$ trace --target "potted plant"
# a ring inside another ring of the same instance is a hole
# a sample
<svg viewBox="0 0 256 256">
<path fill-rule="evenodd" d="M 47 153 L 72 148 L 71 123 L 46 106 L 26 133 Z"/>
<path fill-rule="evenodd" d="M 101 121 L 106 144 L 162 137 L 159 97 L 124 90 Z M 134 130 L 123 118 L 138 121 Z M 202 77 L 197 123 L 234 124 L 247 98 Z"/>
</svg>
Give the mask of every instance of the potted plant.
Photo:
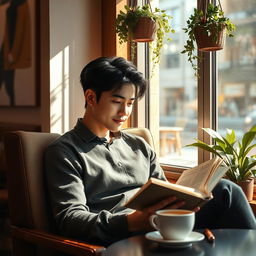
<svg viewBox="0 0 256 256">
<path fill-rule="evenodd" d="M 226 137 L 222 136 L 217 132 L 209 128 L 203 128 L 203 130 L 209 134 L 213 140 L 214 144 L 213 145 L 209 145 L 204 142 L 197 139 L 197 142 L 186 146 L 194 146 L 202 149 L 212 153 L 222 158 L 225 165 L 229 167 L 229 168 L 226 174 L 227 178 L 241 186 L 247 196 L 248 200 L 252 200 L 253 195 L 253 191 L 254 179 L 256 175 L 256 155 L 249 155 L 252 149 L 256 147 L 256 144 L 253 142 L 256 137 L 256 126 L 254 126 L 242 136 L 241 140 L 238 139 L 234 130 L 230 129 L 226 129 Z M 249 185 L 249 187 L 246 186 Z"/>
<path fill-rule="evenodd" d="M 224 13 L 221 6 L 220 2 L 218 0 L 219 4 L 215 6 L 210 3 L 206 4 L 206 9 L 205 11 L 194 8 L 194 12 L 189 18 L 187 22 L 187 27 L 182 29 L 188 34 L 188 39 L 184 45 L 184 49 L 181 53 L 188 55 L 188 60 L 191 64 L 194 71 L 195 76 L 198 77 L 198 67 L 197 62 L 200 61 L 201 57 L 197 56 L 197 48 L 200 52 L 207 51 L 215 51 L 223 49 L 225 35 L 228 35 L 229 37 L 233 37 L 232 32 L 236 29 L 235 25 L 231 22 L 229 18 L 225 17 Z"/>
<path fill-rule="evenodd" d="M 131 42 L 131 58 L 133 62 L 135 55 L 135 50 L 138 42 L 148 42 L 153 54 L 152 57 L 153 64 L 159 63 L 161 50 L 163 46 L 165 36 L 170 42 L 169 34 L 175 32 L 171 27 L 169 21 L 171 18 L 171 16 L 167 15 L 165 10 L 157 8 L 153 11 L 150 4 L 144 4 L 146 5 L 130 7 L 126 5 L 125 7 L 125 11 L 120 11 L 116 19 L 116 31 L 118 35 L 120 44 L 127 42 Z M 150 37 L 146 37 L 144 33 L 149 30 Z M 143 32 L 142 37 L 138 36 L 138 32 Z M 146 21 L 148 23 L 145 25 Z"/>
</svg>

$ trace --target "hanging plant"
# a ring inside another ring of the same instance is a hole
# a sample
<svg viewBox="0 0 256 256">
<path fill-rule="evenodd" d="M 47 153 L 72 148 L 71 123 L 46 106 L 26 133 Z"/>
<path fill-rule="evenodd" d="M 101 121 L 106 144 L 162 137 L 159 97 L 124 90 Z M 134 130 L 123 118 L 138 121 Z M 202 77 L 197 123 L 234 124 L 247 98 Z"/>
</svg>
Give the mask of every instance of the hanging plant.
<svg viewBox="0 0 256 256">
<path fill-rule="evenodd" d="M 164 41 L 165 37 L 169 42 L 171 39 L 169 34 L 175 32 L 171 27 L 169 21 L 172 17 L 166 14 L 166 11 L 156 8 L 153 12 L 150 4 L 144 4 L 146 5 L 133 7 L 125 6 L 125 11 L 120 11 L 117 17 L 116 22 L 116 31 L 118 35 L 120 44 L 127 42 L 131 42 L 131 59 L 134 63 L 137 44 L 137 42 L 148 42 L 153 54 L 152 53 L 153 70 L 155 65 L 160 62 L 160 56 Z M 146 26 L 145 25 L 146 22 L 148 22 Z"/>
<path fill-rule="evenodd" d="M 194 8 L 194 12 L 189 18 L 187 22 L 187 27 L 182 29 L 188 34 L 188 39 L 184 45 L 184 49 L 181 53 L 188 55 L 188 60 L 191 64 L 194 71 L 194 74 L 197 78 L 198 76 L 199 69 L 197 64 L 201 59 L 201 57 L 197 55 L 197 48 L 200 52 L 215 51 L 223 49 L 226 34 L 230 37 L 234 37 L 232 32 L 235 30 L 235 25 L 231 22 L 229 18 L 225 17 L 224 13 L 221 6 L 220 1 L 218 0 L 219 5 L 215 6 L 210 3 L 206 4 L 205 11 Z"/>
</svg>

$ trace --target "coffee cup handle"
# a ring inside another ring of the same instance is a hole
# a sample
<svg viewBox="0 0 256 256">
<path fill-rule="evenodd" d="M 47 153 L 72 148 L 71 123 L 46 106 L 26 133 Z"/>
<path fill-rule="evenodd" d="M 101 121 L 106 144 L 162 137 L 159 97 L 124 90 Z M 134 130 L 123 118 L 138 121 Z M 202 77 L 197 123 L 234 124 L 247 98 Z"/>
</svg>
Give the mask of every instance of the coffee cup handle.
<svg viewBox="0 0 256 256">
<path fill-rule="evenodd" d="M 158 230 L 157 223 L 157 215 L 153 214 L 155 215 L 151 215 L 149 219 L 149 221 L 152 227 L 156 229 L 157 230 Z"/>
</svg>

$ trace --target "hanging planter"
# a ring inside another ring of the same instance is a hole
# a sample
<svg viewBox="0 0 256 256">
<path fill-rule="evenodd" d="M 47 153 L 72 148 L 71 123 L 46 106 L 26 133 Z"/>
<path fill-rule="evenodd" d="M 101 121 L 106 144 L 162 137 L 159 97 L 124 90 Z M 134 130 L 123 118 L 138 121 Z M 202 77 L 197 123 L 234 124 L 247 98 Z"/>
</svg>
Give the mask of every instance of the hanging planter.
<svg viewBox="0 0 256 256">
<path fill-rule="evenodd" d="M 150 17 L 140 17 L 138 20 L 138 21 L 135 28 L 134 29 L 133 36 L 132 40 L 135 42 L 153 42 L 156 36 L 156 28 L 157 30 L 156 22 Z"/>
<path fill-rule="evenodd" d="M 126 42 L 131 42 L 131 60 L 135 63 L 135 52 L 138 42 L 148 42 L 149 46 L 152 51 L 152 57 L 151 59 L 153 64 L 152 71 L 154 68 L 155 64 L 159 63 L 161 50 L 163 46 L 164 40 L 166 37 L 169 42 L 171 39 L 169 34 L 175 32 L 171 27 L 169 22 L 172 17 L 166 14 L 166 10 L 161 10 L 157 8 L 153 11 L 150 4 L 146 4 L 142 6 L 132 6 L 134 7 L 125 6 L 125 11 L 120 11 L 116 19 L 116 32 L 119 38 L 119 43 L 122 44 Z"/>
<path fill-rule="evenodd" d="M 194 32 L 195 38 L 197 45 L 198 50 L 203 52 L 214 51 L 222 50 L 224 46 L 226 34 L 225 33 L 225 26 L 221 25 L 220 29 L 219 29 L 214 25 L 211 26 L 208 32 L 204 27 L 205 26 L 199 26 L 195 28 Z"/>
<path fill-rule="evenodd" d="M 194 71 L 195 76 L 198 77 L 199 68 L 198 67 L 197 62 L 200 61 L 200 57 L 196 55 L 198 50 L 202 52 L 209 51 L 215 51 L 223 49 L 226 35 L 233 37 L 232 33 L 235 29 L 235 25 L 231 23 L 229 18 L 225 17 L 219 0 L 218 1 L 218 5 L 215 6 L 208 1 L 206 2 L 204 11 L 200 9 L 194 9 L 194 13 L 190 16 L 187 22 L 187 27 L 182 29 L 188 34 L 188 39 L 184 45 L 184 49 L 181 53 L 188 55 L 188 60 L 191 64 Z"/>
</svg>

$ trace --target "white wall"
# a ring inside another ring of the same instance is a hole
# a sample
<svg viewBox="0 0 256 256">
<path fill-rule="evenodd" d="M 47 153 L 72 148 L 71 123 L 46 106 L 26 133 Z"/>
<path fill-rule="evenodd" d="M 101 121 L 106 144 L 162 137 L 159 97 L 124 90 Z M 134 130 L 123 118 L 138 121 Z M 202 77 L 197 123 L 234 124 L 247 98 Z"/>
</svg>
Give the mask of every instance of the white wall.
<svg viewBox="0 0 256 256">
<path fill-rule="evenodd" d="M 55 132 L 62 133 L 68 130 L 74 126 L 78 117 L 82 117 L 84 113 L 84 101 L 82 88 L 79 79 L 80 73 L 85 64 L 97 57 L 101 56 L 101 0 L 51 0 L 49 8 L 50 10 L 50 98 L 51 105 L 50 110 L 51 121 L 50 122 L 51 132 Z"/>
<path fill-rule="evenodd" d="M 86 63 L 95 58 L 101 56 L 101 0 L 43 0 L 40 3 L 41 13 L 40 50 L 40 61 L 41 65 L 40 98 L 41 102 L 40 106 L 34 107 L 0 107 L 0 122 L 7 123 L 34 124 L 42 126 L 42 130 L 62 133 L 73 127 L 76 122 L 77 118 L 83 115 L 84 109 L 83 93 L 79 81 L 80 72 Z M 48 72 L 50 64 L 50 84 L 49 83 Z M 50 18 L 50 23 L 48 28 L 48 13 Z M 50 47 L 50 59 L 48 55 Z M 49 14 L 48 11 L 48 1 L 49 1 Z M 51 89 L 51 100 L 49 93 Z M 50 29 L 50 35 L 47 34 Z M 58 95 L 55 91 L 59 91 Z"/>
</svg>

